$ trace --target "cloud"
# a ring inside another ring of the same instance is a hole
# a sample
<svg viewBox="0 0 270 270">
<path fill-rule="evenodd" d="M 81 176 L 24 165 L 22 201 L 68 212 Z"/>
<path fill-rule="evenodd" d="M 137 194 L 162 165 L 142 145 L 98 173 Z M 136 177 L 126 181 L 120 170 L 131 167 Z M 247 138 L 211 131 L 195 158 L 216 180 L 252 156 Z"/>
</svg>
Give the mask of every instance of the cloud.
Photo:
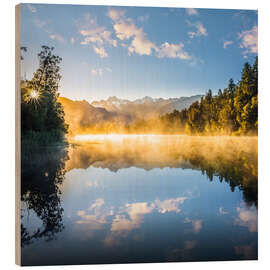
<svg viewBox="0 0 270 270">
<path fill-rule="evenodd" d="M 50 37 L 50 39 L 59 41 L 60 42 L 66 43 L 65 42 L 65 40 L 61 34 L 52 34 L 48 37 Z"/>
<path fill-rule="evenodd" d="M 190 21 L 187 21 L 188 23 L 191 27 L 195 27 L 196 29 L 196 31 L 192 31 L 188 32 L 189 37 L 192 39 L 195 37 L 203 36 L 207 36 L 208 35 L 207 32 L 206 28 L 205 28 L 201 22 L 193 23 L 195 24 L 188 22 Z"/>
<path fill-rule="evenodd" d="M 90 43 L 94 43 L 100 45 L 104 45 L 102 44 L 108 43 L 113 46 L 116 47 L 117 45 L 117 40 L 112 39 L 111 36 L 111 32 L 106 30 L 104 27 L 97 27 L 97 28 L 85 30 L 81 30 L 80 33 L 82 35 L 85 37 L 84 39 L 81 43 L 82 45 L 86 45 Z"/>
<path fill-rule="evenodd" d="M 103 204 L 104 206 L 104 199 L 103 198 L 100 198 L 96 199 L 96 201 L 91 205 L 90 205 L 89 209 L 91 209 L 100 208 Z"/>
<path fill-rule="evenodd" d="M 245 227 L 247 227 L 250 232 L 257 232 L 258 230 L 258 221 L 257 212 L 255 208 L 248 209 L 237 207 L 237 209 L 238 217 L 234 219 L 234 224 L 237 225 Z"/>
<path fill-rule="evenodd" d="M 152 49 L 157 50 L 157 48 L 155 44 L 147 39 L 147 35 L 144 32 L 142 28 L 138 28 L 133 22 L 133 21 L 129 19 L 127 20 L 122 20 L 122 19 L 113 25 L 117 37 L 121 40 L 127 40 L 132 39 L 130 44 L 128 48 L 129 54 L 131 54 L 135 52 L 140 55 L 151 55 L 152 51 Z"/>
<path fill-rule="evenodd" d="M 186 219 L 185 217 L 184 223 L 190 223 L 192 224 L 193 232 L 195 233 L 199 233 L 201 231 L 202 227 L 202 220 L 192 220 L 187 217 Z"/>
<path fill-rule="evenodd" d="M 104 47 L 99 47 L 93 46 L 93 48 L 96 54 L 97 54 L 102 58 L 104 58 L 108 56 L 107 52 L 105 51 Z"/>
<path fill-rule="evenodd" d="M 111 9 L 107 12 L 109 13 L 107 14 L 109 18 L 110 18 L 114 21 L 118 21 L 119 19 L 123 18 L 123 17 L 125 13 L 125 11 L 124 10 L 116 9 Z"/>
<path fill-rule="evenodd" d="M 150 204 L 143 202 L 136 203 L 130 204 L 126 204 L 123 213 L 128 213 L 129 219 L 124 215 L 120 214 L 116 216 L 112 223 L 111 231 L 119 231 L 124 230 L 129 231 L 139 227 L 143 220 L 144 215 L 149 214 L 155 210 L 160 213 L 164 214 L 168 212 L 173 212 L 178 213 L 182 210 L 179 208 L 179 204 L 183 204 L 186 199 L 189 199 L 185 197 L 180 197 L 176 198 L 172 198 L 167 200 L 161 201 L 157 199 Z"/>
<path fill-rule="evenodd" d="M 181 197 L 174 199 L 170 199 L 162 201 L 159 200 L 159 199 L 155 201 L 155 204 L 157 208 L 159 213 L 174 212 L 179 213 L 181 211 L 179 207 L 179 204 L 183 204 L 184 202 L 187 198 L 185 197 Z"/>
<path fill-rule="evenodd" d="M 26 4 L 26 6 L 30 12 L 35 13 L 37 12 L 36 6 L 35 8 L 34 6 L 30 4 Z"/>
<path fill-rule="evenodd" d="M 109 45 L 115 47 L 117 47 L 117 40 L 116 40 L 111 37 L 112 33 L 112 32 L 107 30 L 105 27 L 101 26 L 98 25 L 95 18 L 92 18 L 90 14 L 86 14 L 84 17 L 84 21 L 79 27 L 79 33 L 84 37 L 82 41 L 80 42 L 83 46 L 84 45 L 92 44 L 92 47 L 95 53 L 99 55 L 102 58 L 107 57 L 108 55 L 104 47 L 105 45 Z"/>
<path fill-rule="evenodd" d="M 193 222 L 192 220 L 193 229 L 194 233 L 199 233 L 201 231 L 202 227 L 202 220 L 194 220 Z"/>
<path fill-rule="evenodd" d="M 179 205 L 184 203 L 187 197 L 179 197 L 175 198 L 171 198 L 163 201 L 157 199 L 149 203 L 145 202 L 127 203 L 115 209 L 114 207 L 106 207 L 106 204 L 103 198 L 98 198 L 90 205 L 86 211 L 82 210 L 77 210 L 77 215 L 79 218 L 75 223 L 82 226 L 80 230 L 84 229 L 86 236 L 93 237 L 93 233 L 90 231 L 103 230 L 107 223 L 110 227 L 110 233 L 106 235 L 105 239 L 103 241 L 106 246 L 112 247 L 120 244 L 122 238 L 127 237 L 131 231 L 140 227 L 144 220 L 144 216 L 150 214 L 154 211 L 163 215 L 164 214 L 170 212 L 180 213 Z M 191 249 L 196 245 L 195 241 L 186 241 L 185 246 L 186 249 Z M 189 222 L 194 222 L 195 231 L 199 231 L 201 229 L 201 225 L 200 221 L 193 221 L 189 220 Z M 93 70 L 94 74 L 98 74 L 98 70 Z"/>
<path fill-rule="evenodd" d="M 127 212 L 129 216 L 129 220 L 125 215 L 116 215 L 112 223 L 111 230 L 112 231 L 129 231 L 139 227 L 143 220 L 143 216 L 150 213 L 154 210 L 155 206 L 153 203 L 149 205 L 145 202 L 139 202 L 141 203 L 126 204 L 125 208 L 125 212 Z"/>
<path fill-rule="evenodd" d="M 113 27 L 116 35 L 119 40 L 124 41 L 129 41 L 129 44 L 121 43 L 121 46 L 125 47 L 126 45 L 128 48 L 128 54 L 130 55 L 134 53 L 141 55 L 152 55 L 153 51 L 159 59 L 164 57 L 171 58 L 176 58 L 184 60 L 192 59 L 191 58 L 188 53 L 183 50 L 184 45 L 183 43 L 175 44 L 169 44 L 167 41 L 160 46 L 158 46 L 153 42 L 148 39 L 146 34 L 143 29 L 136 26 L 133 20 L 129 18 L 125 18 L 123 11 L 117 10 L 113 10 L 111 9 L 107 15 L 113 20 Z M 140 20 L 144 20 L 145 18 L 140 18 Z M 201 30 L 204 34 L 203 30 Z"/>
<path fill-rule="evenodd" d="M 83 224 L 87 225 L 87 229 L 90 230 L 100 230 L 107 222 L 106 217 L 112 213 L 102 214 L 101 208 L 104 204 L 104 200 L 103 198 L 99 198 L 91 205 L 90 206 L 88 210 L 94 212 L 93 214 L 91 213 L 87 214 L 86 211 L 80 210 L 77 211 L 77 214 L 81 219 L 76 222 L 78 224 Z"/>
<path fill-rule="evenodd" d="M 187 14 L 191 16 L 194 15 L 199 15 L 198 11 L 196 9 L 192 8 L 186 8 L 186 10 Z"/>
<path fill-rule="evenodd" d="M 57 33 L 54 32 L 49 26 L 51 22 L 50 20 L 41 20 L 37 18 L 34 19 L 34 24 L 39 28 L 41 29 L 48 34 L 50 39 L 53 40 L 55 40 L 64 43 L 66 42 L 64 38 L 61 34 Z"/>
<path fill-rule="evenodd" d="M 241 40 L 240 47 L 241 48 L 245 49 L 244 54 L 244 55 L 249 54 L 257 54 L 258 52 L 258 28 L 255 24 L 255 26 L 249 30 L 242 31 L 242 32 L 238 34 L 238 38 Z"/>
<path fill-rule="evenodd" d="M 171 58 L 177 58 L 185 60 L 187 60 L 191 58 L 189 54 L 183 50 L 184 45 L 183 43 L 177 44 L 169 44 L 168 42 L 164 42 L 160 47 L 157 53 L 157 56 L 160 58 L 166 57 Z"/>
<path fill-rule="evenodd" d="M 223 48 L 226 49 L 227 47 L 228 46 L 234 43 L 232 42 L 234 41 L 227 40 L 229 41 L 225 41 L 223 44 Z"/>
</svg>

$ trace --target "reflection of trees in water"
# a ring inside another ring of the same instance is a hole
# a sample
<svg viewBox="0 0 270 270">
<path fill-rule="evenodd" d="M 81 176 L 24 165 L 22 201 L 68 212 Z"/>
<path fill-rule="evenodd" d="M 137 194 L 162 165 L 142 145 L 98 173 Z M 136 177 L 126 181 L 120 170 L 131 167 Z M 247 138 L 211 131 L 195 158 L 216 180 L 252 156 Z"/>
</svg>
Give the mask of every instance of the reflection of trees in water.
<svg viewBox="0 0 270 270">
<path fill-rule="evenodd" d="M 258 173 L 257 168 L 258 164 L 257 157 L 257 137 L 190 137 L 186 136 L 182 137 L 176 137 L 164 136 L 163 138 L 151 139 L 126 139 L 119 142 L 106 140 L 93 143 L 85 143 L 79 144 L 70 150 L 70 159 L 66 165 L 66 169 L 70 170 L 74 168 L 87 168 L 91 166 L 104 168 L 108 168 L 112 171 L 117 171 L 120 169 L 134 167 L 150 170 L 154 168 L 184 168 L 199 169 L 208 176 L 209 180 L 212 181 L 214 176 L 218 176 L 221 182 L 224 180 L 230 185 L 232 191 L 237 187 L 243 191 L 244 199 L 249 207 L 254 203 L 257 207 L 258 177 Z"/>
<path fill-rule="evenodd" d="M 234 191 L 237 186 L 241 191 L 242 189 L 244 199 L 247 205 L 251 207 L 254 202 L 257 208 L 258 202 L 258 184 L 257 161 L 257 156 L 254 154 L 241 151 L 233 153 L 229 159 L 222 155 L 222 153 L 216 155 L 215 159 L 209 159 L 198 152 L 192 156 L 187 156 L 186 159 L 195 167 L 199 168 L 203 174 L 206 174 L 209 180 L 212 181 L 214 176 L 216 176 L 219 178 L 220 182 L 225 181 L 230 185 L 232 192 Z"/>
<path fill-rule="evenodd" d="M 25 204 L 27 209 L 21 211 L 22 219 L 26 211 L 34 211 L 37 216 L 42 222 L 42 226 L 31 233 L 28 230 L 22 223 L 21 226 L 21 245 L 24 246 L 31 243 L 35 239 L 43 238 L 49 241 L 54 238 L 57 233 L 63 230 L 62 215 L 64 210 L 61 206 L 60 196 L 61 192 L 59 188 L 63 181 L 65 172 L 65 162 L 68 158 L 66 149 L 62 147 L 56 148 L 41 148 L 37 150 L 28 150 L 22 145 L 22 161 L 21 190 L 21 200 L 23 204 Z"/>
</svg>

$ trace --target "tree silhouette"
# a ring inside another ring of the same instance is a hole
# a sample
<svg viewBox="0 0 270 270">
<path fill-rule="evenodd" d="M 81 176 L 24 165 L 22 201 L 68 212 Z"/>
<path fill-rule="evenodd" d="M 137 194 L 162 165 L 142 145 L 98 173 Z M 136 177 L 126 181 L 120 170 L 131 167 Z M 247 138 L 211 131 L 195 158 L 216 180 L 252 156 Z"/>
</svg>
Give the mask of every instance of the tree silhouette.
<svg viewBox="0 0 270 270">
<path fill-rule="evenodd" d="M 42 226 L 32 233 L 29 233 L 22 221 L 21 228 L 21 242 L 22 246 L 32 243 L 36 239 L 43 238 L 49 241 L 55 238 L 57 233 L 63 230 L 62 215 L 64 210 L 61 205 L 61 198 L 60 200 L 61 192 L 60 187 L 64 179 L 65 169 L 65 162 L 68 158 L 68 154 L 66 148 L 46 148 L 42 149 L 42 155 L 40 151 L 22 151 L 22 165 L 21 188 L 21 200 L 27 208 L 21 210 L 22 219 L 27 211 L 34 211 L 37 216 L 42 222 Z"/>
</svg>

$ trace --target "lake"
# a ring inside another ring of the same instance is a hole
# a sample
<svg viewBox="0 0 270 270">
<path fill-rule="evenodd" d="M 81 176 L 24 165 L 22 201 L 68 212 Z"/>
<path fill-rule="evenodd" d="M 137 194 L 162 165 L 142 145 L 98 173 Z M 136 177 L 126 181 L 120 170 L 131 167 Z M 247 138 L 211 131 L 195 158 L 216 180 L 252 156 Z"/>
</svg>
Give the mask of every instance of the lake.
<svg viewBox="0 0 270 270">
<path fill-rule="evenodd" d="M 22 193 L 21 198 L 22 234 L 22 265 L 96 264 L 103 263 L 160 262 L 258 259 L 258 204 L 257 137 L 195 137 L 173 135 L 82 135 L 74 138 L 69 147 L 49 147 L 22 154 Z"/>
</svg>

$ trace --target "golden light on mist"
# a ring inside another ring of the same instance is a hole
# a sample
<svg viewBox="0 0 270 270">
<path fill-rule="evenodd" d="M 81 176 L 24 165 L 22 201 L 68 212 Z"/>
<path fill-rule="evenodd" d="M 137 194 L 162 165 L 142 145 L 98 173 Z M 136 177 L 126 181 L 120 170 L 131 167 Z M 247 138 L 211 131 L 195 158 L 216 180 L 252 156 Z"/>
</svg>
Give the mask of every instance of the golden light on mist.
<svg viewBox="0 0 270 270">
<path fill-rule="evenodd" d="M 161 139 L 162 137 L 166 137 L 168 135 L 150 134 L 87 134 L 85 135 L 76 135 L 73 139 L 76 141 L 116 141 L 122 141 L 126 139 L 140 139 L 144 140 L 153 141 Z M 178 136 L 176 137 L 182 136 L 186 136 L 184 135 L 169 135 L 172 136 Z"/>
</svg>

